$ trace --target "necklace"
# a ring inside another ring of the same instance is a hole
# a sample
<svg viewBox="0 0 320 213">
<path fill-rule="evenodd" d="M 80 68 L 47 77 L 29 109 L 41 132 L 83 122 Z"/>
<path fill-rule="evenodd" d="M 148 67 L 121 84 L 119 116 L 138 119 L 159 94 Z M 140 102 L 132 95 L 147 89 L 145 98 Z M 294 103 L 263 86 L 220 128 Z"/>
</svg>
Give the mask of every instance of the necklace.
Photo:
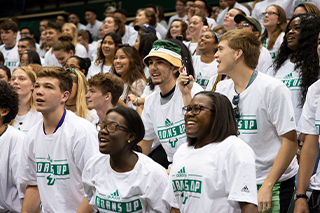
<svg viewBox="0 0 320 213">
<path fill-rule="evenodd" d="M 76 106 L 76 104 L 70 105 L 68 105 L 66 104 L 67 107 L 71 107 Z"/>
</svg>

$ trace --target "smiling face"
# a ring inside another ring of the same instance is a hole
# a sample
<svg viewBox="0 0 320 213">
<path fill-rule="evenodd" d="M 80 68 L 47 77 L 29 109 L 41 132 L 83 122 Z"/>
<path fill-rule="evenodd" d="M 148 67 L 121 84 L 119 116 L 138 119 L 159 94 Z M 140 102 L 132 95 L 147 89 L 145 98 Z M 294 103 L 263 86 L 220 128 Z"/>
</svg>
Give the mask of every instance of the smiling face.
<svg viewBox="0 0 320 213">
<path fill-rule="evenodd" d="M 19 98 L 29 96 L 32 94 L 33 88 L 33 84 L 27 73 L 24 70 L 20 69 L 16 69 L 12 74 L 11 80 L 10 83 L 13 87 L 16 92 L 18 93 L 19 97 Z"/>
<path fill-rule="evenodd" d="M 112 57 L 113 59 L 115 52 L 115 44 L 111 36 L 106 36 L 101 46 L 103 55 L 106 57 Z"/>
<path fill-rule="evenodd" d="M 235 9 L 232 9 L 228 11 L 226 17 L 224 19 L 223 25 L 227 31 L 234 29 L 235 29 L 236 21 L 235 23 L 234 18 L 237 14 L 241 13 L 239 11 Z"/>
<path fill-rule="evenodd" d="M 130 65 L 130 61 L 128 57 L 121 48 L 116 53 L 114 59 L 114 66 L 116 71 L 120 76 L 125 73 L 129 71 Z"/>
<path fill-rule="evenodd" d="M 153 84 L 158 85 L 165 84 L 175 80 L 174 75 L 174 71 L 177 70 L 174 66 L 164 59 L 160 58 L 161 57 L 151 56 L 148 61 L 149 67 L 149 71 L 151 79 Z"/>
<path fill-rule="evenodd" d="M 117 31 L 118 27 L 117 25 L 116 27 L 113 17 L 107 17 L 106 19 L 105 17 L 104 24 L 104 33 L 106 34 L 112 32 L 116 33 L 115 32 Z"/>
<path fill-rule="evenodd" d="M 27 66 L 29 64 L 28 55 L 26 52 L 24 55 L 23 53 L 20 59 L 20 66 Z"/>
<path fill-rule="evenodd" d="M 64 25 L 62 29 L 62 33 L 67 33 L 73 37 L 75 36 L 73 31 L 71 27 L 66 25 Z"/>
<path fill-rule="evenodd" d="M 277 13 L 277 14 L 270 14 L 272 15 L 265 14 L 263 17 L 263 23 L 264 27 L 268 29 L 268 28 L 272 28 L 277 26 L 279 23 L 278 17 L 280 16 L 276 15 L 279 13 L 278 12 L 276 8 L 277 7 L 271 6 L 269 6 L 266 10 L 265 12 L 270 12 Z"/>
<path fill-rule="evenodd" d="M 172 38 L 176 38 L 176 36 L 182 35 L 181 29 L 182 31 L 181 22 L 177 21 L 175 21 L 173 22 L 172 23 L 170 27 L 170 33 L 172 37 Z"/>
<path fill-rule="evenodd" d="M 191 138 L 197 138 L 197 147 L 201 147 L 211 142 L 209 139 L 212 135 L 208 134 L 211 130 L 212 125 L 214 121 L 214 112 L 210 111 L 209 109 L 210 109 L 214 110 L 209 97 L 199 94 L 201 95 L 196 95 L 191 101 L 189 105 L 192 107 L 199 105 L 205 107 L 198 113 L 200 114 L 195 115 L 190 111 L 186 113 L 184 117 L 185 121 L 186 131 L 187 136 Z"/>
<path fill-rule="evenodd" d="M 208 31 L 203 33 L 202 34 L 198 43 L 198 48 L 203 52 L 201 53 L 210 51 L 215 52 L 216 47 L 217 49 L 217 44 L 215 43 L 215 39 L 212 32 Z"/>
<path fill-rule="evenodd" d="M 51 46 L 58 41 L 58 35 L 59 37 L 60 33 L 58 33 L 55 29 L 49 28 L 45 30 L 46 34 L 46 41 L 47 45 Z"/>
<path fill-rule="evenodd" d="M 106 154 L 115 155 L 121 153 L 130 149 L 130 146 L 128 142 L 127 142 L 129 138 L 127 132 L 120 127 L 117 127 L 115 131 L 116 132 L 110 133 L 105 129 L 101 129 L 98 134 L 99 142 L 99 149 L 101 153 Z M 125 124 L 125 119 L 119 114 L 115 112 L 111 112 L 106 115 L 106 116 L 103 122 L 104 124 L 108 124 L 112 123 L 120 125 L 126 128 L 128 127 Z"/>
<path fill-rule="evenodd" d="M 136 21 L 135 25 L 139 25 L 140 26 L 144 24 L 148 24 L 149 23 L 149 19 L 147 16 L 146 18 L 145 11 L 141 10 L 143 11 L 141 11 L 137 14 L 135 19 Z"/>
<path fill-rule="evenodd" d="M 289 30 L 286 34 L 287 43 L 287 47 L 293 51 L 295 51 L 297 49 L 298 45 L 298 41 L 300 36 L 301 30 L 301 25 L 300 27 L 301 19 L 299 17 L 295 17 L 297 18 L 293 19 L 288 27 L 288 31 Z"/>
<path fill-rule="evenodd" d="M 201 19 L 201 17 L 197 16 L 193 16 L 190 21 L 190 23 L 188 27 L 189 33 L 191 37 L 195 37 L 199 35 L 200 33 L 201 28 L 203 27 L 203 23 Z"/>
<path fill-rule="evenodd" d="M 39 77 L 36 82 L 34 88 L 33 97 L 35 101 L 35 104 L 36 110 L 44 114 L 47 114 L 55 111 L 57 108 L 62 107 L 64 108 L 65 103 L 69 97 L 69 91 L 61 92 L 59 85 L 59 80 L 55 78 L 51 77 Z"/>
<path fill-rule="evenodd" d="M 226 40 L 221 40 L 218 46 L 218 50 L 215 55 L 216 60 L 218 64 L 218 68 L 217 72 L 220 74 L 230 75 L 230 71 L 233 71 L 235 64 L 236 51 L 232 49 L 228 46 L 228 41 Z"/>
</svg>

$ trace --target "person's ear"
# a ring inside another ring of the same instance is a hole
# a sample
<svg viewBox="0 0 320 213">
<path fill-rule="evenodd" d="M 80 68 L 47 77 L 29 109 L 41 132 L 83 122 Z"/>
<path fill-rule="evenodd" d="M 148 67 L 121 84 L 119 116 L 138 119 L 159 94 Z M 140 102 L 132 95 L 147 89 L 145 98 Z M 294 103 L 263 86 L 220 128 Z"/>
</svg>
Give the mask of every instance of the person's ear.
<svg viewBox="0 0 320 213">
<path fill-rule="evenodd" d="M 243 51 L 241 49 L 237 49 L 239 50 L 236 50 L 236 55 L 235 60 L 237 60 L 243 55 Z"/>
<path fill-rule="evenodd" d="M 256 37 L 259 37 L 259 32 L 257 31 L 255 31 L 253 32 Z"/>
<path fill-rule="evenodd" d="M 70 96 L 70 92 L 69 91 L 65 91 L 65 93 L 64 91 L 61 98 L 61 102 L 62 102 L 66 103 Z"/>
<path fill-rule="evenodd" d="M 5 108 L 1 109 L 0 113 L 0 117 L 4 117 L 5 116 L 10 112 L 10 108 Z"/>
</svg>

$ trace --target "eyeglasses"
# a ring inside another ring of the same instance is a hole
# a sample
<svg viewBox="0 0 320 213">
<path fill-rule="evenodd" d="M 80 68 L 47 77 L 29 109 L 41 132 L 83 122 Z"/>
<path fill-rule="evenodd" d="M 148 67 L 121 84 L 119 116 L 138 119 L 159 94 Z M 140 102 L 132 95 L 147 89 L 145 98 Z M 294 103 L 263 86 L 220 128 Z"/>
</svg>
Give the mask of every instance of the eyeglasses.
<svg viewBox="0 0 320 213">
<path fill-rule="evenodd" d="M 232 102 L 235 106 L 236 104 L 236 107 L 234 109 L 235 117 L 236 119 L 240 119 L 240 112 L 238 104 L 239 104 L 240 99 L 240 95 L 238 94 L 234 96 Z"/>
<path fill-rule="evenodd" d="M 211 112 L 215 112 L 215 111 L 211 109 L 198 104 L 198 105 L 191 106 L 189 105 L 183 107 L 182 110 L 183 115 L 184 115 L 189 112 L 192 111 L 190 112 L 194 115 L 198 115 L 202 110 L 207 109 L 211 111 Z"/>
<path fill-rule="evenodd" d="M 249 27 L 252 26 L 248 23 L 244 23 L 240 24 L 236 24 L 235 27 L 236 29 L 240 29 Z"/>
<path fill-rule="evenodd" d="M 195 5 L 192 7 L 200 9 L 204 9 L 204 7 L 200 5 Z"/>
<path fill-rule="evenodd" d="M 270 16 L 271 15 L 280 15 L 278 13 L 274 12 L 263 12 L 262 15 L 265 16 L 266 14 Z"/>
<path fill-rule="evenodd" d="M 127 128 L 116 123 L 111 123 L 107 124 L 100 122 L 99 121 L 96 125 L 96 127 L 97 131 L 101 131 L 101 130 L 105 129 L 109 132 L 107 133 L 113 133 L 115 132 L 117 128 L 121 127 L 122 129 L 123 130 L 129 132 L 130 132 L 132 131 Z"/>
</svg>

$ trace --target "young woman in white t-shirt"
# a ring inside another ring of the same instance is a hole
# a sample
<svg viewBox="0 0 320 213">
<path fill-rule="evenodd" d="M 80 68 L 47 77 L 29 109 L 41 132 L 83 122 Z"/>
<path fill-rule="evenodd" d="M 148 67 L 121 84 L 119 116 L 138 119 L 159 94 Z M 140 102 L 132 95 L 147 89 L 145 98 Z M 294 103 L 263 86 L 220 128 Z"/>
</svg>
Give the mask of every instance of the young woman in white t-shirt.
<svg viewBox="0 0 320 213">
<path fill-rule="evenodd" d="M 122 100 L 118 102 L 118 105 L 127 105 L 128 107 L 136 109 L 136 106 L 133 105 L 132 101 L 127 99 L 127 95 L 131 94 L 136 95 L 134 96 L 139 97 L 142 95 L 147 82 L 142 65 L 142 61 L 137 50 L 135 48 L 128 45 L 121 46 L 117 51 L 116 51 L 112 69 L 112 72 L 118 76 L 123 80 L 124 84 L 124 90 L 120 98 Z"/>
<path fill-rule="evenodd" d="M 263 26 L 266 28 L 261 36 L 260 40 L 263 46 L 268 49 L 272 58 L 272 60 L 274 60 L 282 43 L 284 35 L 285 35 L 284 31 L 285 31 L 287 24 L 286 14 L 285 12 L 280 6 L 276 5 L 270 5 L 263 14 Z"/>
<path fill-rule="evenodd" d="M 67 33 L 72 36 L 72 42 L 75 47 L 75 55 L 76 55 L 83 58 L 86 57 L 87 57 L 87 52 L 85 48 L 82 44 L 78 43 L 78 31 L 76 26 L 72 23 L 65 23 L 62 27 L 62 33 Z"/>
<path fill-rule="evenodd" d="M 174 38 L 174 39 L 178 36 L 182 36 L 182 40 L 186 41 L 186 31 L 188 27 L 188 25 L 182 20 L 178 19 L 174 19 L 171 24 L 169 28 L 166 36 L 165 39 Z"/>
<path fill-rule="evenodd" d="M 17 115 L 11 123 L 15 128 L 24 132 L 27 133 L 42 117 L 41 113 L 37 112 L 35 109 L 33 97 L 32 95 L 34 87 L 34 84 L 37 78 L 35 73 L 28 67 L 23 66 L 17 68 L 13 70 L 11 79 L 10 83 L 18 94 L 19 96 L 19 110 Z"/>
<path fill-rule="evenodd" d="M 181 212 L 251 212 L 257 212 L 257 192 L 255 166 L 255 158 L 252 149 L 243 141 L 236 137 L 238 130 L 232 106 L 227 97 L 218 93 L 205 91 L 195 95 L 190 104 L 182 108 L 184 115 L 187 138 L 188 143 L 181 145 L 175 154 L 169 177 L 169 181 L 163 197 L 164 201 Z"/>
<path fill-rule="evenodd" d="M 103 122 L 99 122 L 97 126 L 99 142 L 99 149 L 101 153 L 90 158 L 83 171 L 82 179 L 84 186 L 85 195 L 89 202 L 95 211 L 106 212 L 156 212 L 167 213 L 170 211 L 169 207 L 162 202 L 162 196 L 167 183 L 167 175 L 165 169 L 144 154 L 140 153 L 141 149 L 137 143 L 143 139 L 145 132 L 143 123 L 139 115 L 135 110 L 121 106 L 109 110 Z"/>
<path fill-rule="evenodd" d="M 107 73 L 111 71 L 111 67 L 113 63 L 115 52 L 119 44 L 122 44 L 122 40 L 120 35 L 117 33 L 107 33 L 103 38 L 101 42 L 98 47 L 97 54 L 97 59 L 94 61 L 92 61 L 91 65 L 88 72 L 87 79 L 100 72 Z"/>
</svg>

